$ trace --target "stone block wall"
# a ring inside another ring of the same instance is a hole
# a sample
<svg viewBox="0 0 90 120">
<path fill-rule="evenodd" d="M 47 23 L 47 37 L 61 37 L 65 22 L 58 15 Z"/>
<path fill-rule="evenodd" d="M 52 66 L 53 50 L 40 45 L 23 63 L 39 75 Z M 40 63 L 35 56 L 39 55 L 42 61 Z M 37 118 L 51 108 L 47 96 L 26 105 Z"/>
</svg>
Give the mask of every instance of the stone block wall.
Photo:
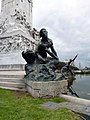
<svg viewBox="0 0 90 120">
<path fill-rule="evenodd" d="M 25 80 L 27 91 L 34 97 L 41 97 L 39 98 L 47 97 L 45 98 L 58 96 L 60 95 L 58 94 L 65 93 L 63 94 L 67 93 L 68 89 L 67 91 L 67 87 L 68 83 L 67 80 L 53 81 L 43 82 L 39 82 L 27 80 L 26 82 Z"/>
</svg>

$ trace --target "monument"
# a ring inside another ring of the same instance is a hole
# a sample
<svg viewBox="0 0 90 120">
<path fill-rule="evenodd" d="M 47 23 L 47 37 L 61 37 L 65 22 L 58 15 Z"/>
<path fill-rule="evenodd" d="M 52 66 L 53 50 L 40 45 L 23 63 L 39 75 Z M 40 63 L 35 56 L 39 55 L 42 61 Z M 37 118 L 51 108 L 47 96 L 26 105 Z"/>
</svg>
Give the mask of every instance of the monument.
<svg viewBox="0 0 90 120">
<path fill-rule="evenodd" d="M 43 27 L 40 31 L 40 36 L 41 40 L 38 45 L 35 51 L 27 50 L 22 52 L 22 56 L 25 60 L 28 63 L 25 66 L 25 70 L 26 74 L 24 79 L 26 86 L 27 91 L 34 97 L 50 97 L 59 96 L 60 93 L 67 93 L 67 87 L 68 85 L 67 80 L 63 79 L 63 77 L 60 70 L 57 69 L 57 67 L 60 62 L 56 52 L 54 48 L 54 46 L 52 40 L 48 38 L 48 33 L 46 29 L 44 28 Z"/>
<path fill-rule="evenodd" d="M 33 29 L 32 26 L 32 10 L 33 4 L 32 0 L 2 0 L 1 12 L 0 21 L 0 65 L 9 65 L 13 64 L 13 65 L 17 64 L 17 65 L 21 64 L 25 64 L 25 61 L 23 60 L 21 55 L 22 51 L 28 49 L 35 50 L 36 46 L 38 43 L 39 39 L 38 32 Z M 36 36 L 34 36 L 35 32 L 37 32 Z"/>
<path fill-rule="evenodd" d="M 54 48 L 52 40 L 48 38 L 48 33 L 46 29 L 44 28 L 39 31 L 41 32 L 39 32 L 34 28 L 32 28 L 32 10 L 33 4 L 32 0 L 2 0 L 1 12 L 0 23 L 0 71 L 1 69 L 14 70 L 18 71 L 17 70 L 16 68 L 18 68 L 18 70 L 21 65 L 25 65 L 25 69 L 26 73 L 24 83 L 25 83 L 24 86 L 26 85 L 27 91 L 34 97 L 50 97 L 59 96 L 60 93 L 67 93 L 67 86 L 68 84 L 66 79 L 65 81 L 65 76 L 63 80 L 62 77 L 62 75 L 60 70 L 59 70 L 57 66 L 62 65 L 60 62 L 56 52 Z M 40 39 L 39 37 L 40 35 Z"/>
</svg>

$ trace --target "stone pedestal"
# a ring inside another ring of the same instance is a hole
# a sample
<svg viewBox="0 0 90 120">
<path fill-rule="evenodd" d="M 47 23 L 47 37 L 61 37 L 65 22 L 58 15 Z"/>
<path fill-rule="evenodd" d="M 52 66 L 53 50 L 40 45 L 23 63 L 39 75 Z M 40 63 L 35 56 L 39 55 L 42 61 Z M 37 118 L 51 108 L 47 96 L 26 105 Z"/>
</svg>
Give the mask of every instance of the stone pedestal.
<svg viewBox="0 0 90 120">
<path fill-rule="evenodd" d="M 24 58 L 23 60 L 22 58 L 21 51 L 15 51 L 17 52 L 13 52 L 5 54 L 3 53 L 4 54 L 0 54 L 0 65 L 6 65 L 19 64 L 25 64 Z"/>
<path fill-rule="evenodd" d="M 67 80 L 53 81 L 41 82 L 43 81 L 40 82 L 39 80 L 39 82 L 27 80 L 25 81 L 27 90 L 33 97 L 38 98 L 36 97 L 40 98 L 44 98 L 45 97 L 46 98 L 58 96 L 62 93 L 65 93 L 63 94 L 67 93 L 67 87 L 68 83 Z"/>
</svg>

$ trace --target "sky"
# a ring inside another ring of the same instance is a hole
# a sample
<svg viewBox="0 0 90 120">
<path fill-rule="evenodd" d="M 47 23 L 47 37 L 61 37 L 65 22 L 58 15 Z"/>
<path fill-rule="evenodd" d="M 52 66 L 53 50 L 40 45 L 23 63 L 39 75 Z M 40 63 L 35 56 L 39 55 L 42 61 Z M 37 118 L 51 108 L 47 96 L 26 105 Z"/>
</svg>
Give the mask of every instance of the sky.
<svg viewBox="0 0 90 120">
<path fill-rule="evenodd" d="M 54 1 L 48 0 L 33 0 L 33 27 L 37 29 L 38 31 L 42 28 L 46 28 L 48 32 L 48 37 L 53 40 L 53 43 L 59 57 L 60 61 L 64 61 L 65 59 L 69 59 L 74 57 L 77 53 L 79 55 L 75 61 L 75 62 L 78 67 L 80 62 L 82 67 L 89 66 L 90 66 L 90 27 L 90 0 L 52 0 Z"/>
</svg>

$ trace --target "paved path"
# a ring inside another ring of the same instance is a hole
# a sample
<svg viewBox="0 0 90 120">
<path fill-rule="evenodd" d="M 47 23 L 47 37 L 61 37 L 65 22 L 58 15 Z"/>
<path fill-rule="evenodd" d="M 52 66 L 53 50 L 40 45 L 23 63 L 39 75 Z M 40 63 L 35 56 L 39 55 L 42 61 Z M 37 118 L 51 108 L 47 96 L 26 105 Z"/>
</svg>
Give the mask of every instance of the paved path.
<svg viewBox="0 0 90 120">
<path fill-rule="evenodd" d="M 89 107 L 85 105 L 76 104 L 71 102 L 62 102 L 63 103 L 47 102 L 41 105 L 42 107 L 47 108 L 47 109 L 56 110 L 60 108 L 68 108 L 68 109 L 71 109 L 72 111 L 79 113 L 84 116 L 84 117 L 87 118 L 87 119 L 84 120 L 90 120 L 90 106 Z M 85 117 L 86 116 L 86 117 Z"/>
</svg>

